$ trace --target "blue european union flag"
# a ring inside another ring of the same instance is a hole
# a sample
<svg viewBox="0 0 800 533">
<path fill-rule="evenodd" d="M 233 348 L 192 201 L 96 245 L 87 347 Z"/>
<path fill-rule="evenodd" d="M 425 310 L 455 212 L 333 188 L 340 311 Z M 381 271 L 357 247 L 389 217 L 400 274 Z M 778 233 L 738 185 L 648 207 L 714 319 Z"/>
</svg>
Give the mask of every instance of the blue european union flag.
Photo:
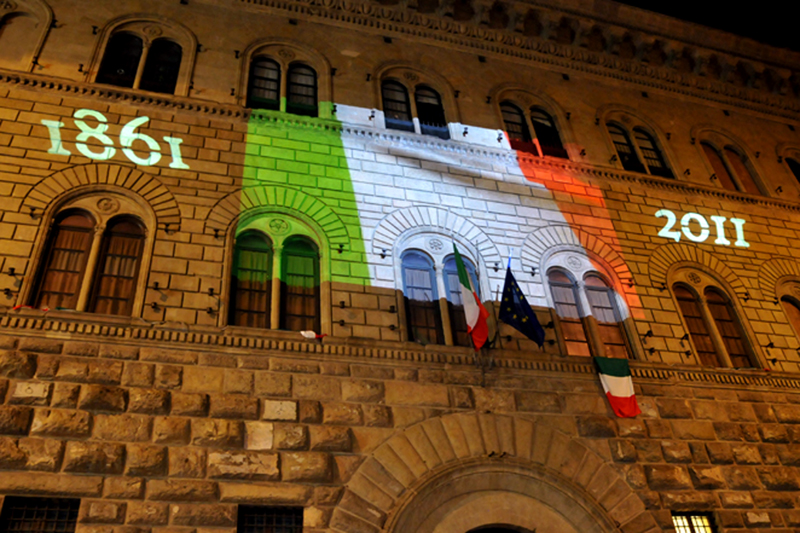
<svg viewBox="0 0 800 533">
<path fill-rule="evenodd" d="M 544 341 L 545 333 L 534 312 L 526 300 L 515 279 L 511 271 L 510 264 L 510 260 L 507 270 L 500 308 L 499 319 L 513 327 L 535 342 L 542 348 Z"/>
</svg>

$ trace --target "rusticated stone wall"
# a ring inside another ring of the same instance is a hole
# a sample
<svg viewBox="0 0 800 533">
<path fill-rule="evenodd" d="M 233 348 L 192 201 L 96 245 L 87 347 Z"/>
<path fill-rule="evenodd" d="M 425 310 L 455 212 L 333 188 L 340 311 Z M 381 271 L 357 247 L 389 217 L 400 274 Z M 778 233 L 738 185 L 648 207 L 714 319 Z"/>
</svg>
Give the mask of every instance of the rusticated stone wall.
<svg viewBox="0 0 800 533">
<path fill-rule="evenodd" d="M 234 531 L 237 503 L 304 505 L 307 531 L 378 531 L 429 477 L 456 463 L 522 464 L 524 468 L 546 470 L 569 486 L 576 485 L 628 533 L 671 529 L 670 510 L 714 511 L 722 531 L 751 530 L 789 531 L 800 524 L 797 498 L 800 486 L 800 393 L 717 383 L 709 372 L 704 383 L 636 379 L 643 416 L 630 420 L 613 418 L 595 377 L 575 365 L 570 373 L 496 368 L 483 372 L 472 366 L 429 363 L 423 365 L 398 358 L 376 361 L 353 355 L 319 355 L 240 349 L 189 351 L 179 344 L 133 345 L 64 334 L 58 338 L 1 336 L 0 341 L 0 493 L 80 497 L 80 532 Z M 358 350 L 340 346 L 338 352 L 355 354 Z"/>
</svg>

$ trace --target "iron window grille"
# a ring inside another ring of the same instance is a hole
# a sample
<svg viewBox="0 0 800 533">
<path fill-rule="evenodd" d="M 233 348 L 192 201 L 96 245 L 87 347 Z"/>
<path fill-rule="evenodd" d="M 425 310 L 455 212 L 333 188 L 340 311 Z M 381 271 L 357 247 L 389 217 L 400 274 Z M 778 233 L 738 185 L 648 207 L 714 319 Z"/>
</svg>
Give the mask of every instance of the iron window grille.
<svg viewBox="0 0 800 533">
<path fill-rule="evenodd" d="M 715 533 L 715 529 L 709 514 L 701 513 L 680 513 L 672 512 L 672 518 L 676 533 Z"/>
<path fill-rule="evenodd" d="M 2 511 L 0 515 L 0 533 L 74 533 L 76 526 L 80 501 L 76 499 L 23 497 L 7 496 L 4 501 Z"/>
<path fill-rule="evenodd" d="M 303 525 L 303 509 L 299 507 L 280 507 L 246 506 L 240 505 L 238 511 L 238 522 L 237 533 L 302 533 Z"/>
</svg>

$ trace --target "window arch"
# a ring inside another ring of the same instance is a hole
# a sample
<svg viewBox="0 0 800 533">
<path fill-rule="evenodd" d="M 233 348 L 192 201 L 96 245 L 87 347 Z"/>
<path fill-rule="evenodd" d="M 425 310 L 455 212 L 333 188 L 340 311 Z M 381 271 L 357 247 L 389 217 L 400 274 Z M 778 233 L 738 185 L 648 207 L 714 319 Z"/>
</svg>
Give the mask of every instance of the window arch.
<svg viewBox="0 0 800 533">
<path fill-rule="evenodd" d="M 445 259 L 443 272 L 445 284 L 450 322 L 454 344 L 458 346 L 473 346 L 468 331 L 456 261 L 454 256 L 450 256 Z M 462 258 L 465 269 L 473 286 L 480 299 L 480 288 L 475 267 L 468 259 Z"/>
<path fill-rule="evenodd" d="M 271 239 L 260 231 L 248 230 L 237 237 L 234 246 L 233 263 L 231 271 L 231 281 L 229 315 L 228 324 L 268 329 L 271 325 L 271 298 L 273 279 L 273 249 Z"/>
<path fill-rule="evenodd" d="M 710 166 L 714 176 L 722 187 L 729 190 L 744 192 L 751 194 L 764 194 L 750 163 L 743 150 L 729 143 L 718 135 L 711 135 L 715 140 L 706 139 L 700 143 L 700 147 Z"/>
<path fill-rule="evenodd" d="M 47 3 L 42 0 L 27 0 L 23 2 L 8 2 L 0 3 L 0 48 L 3 52 L 0 58 L 0 68 L 4 68 L 25 71 L 30 71 L 41 51 L 43 44 L 53 20 L 53 14 Z"/>
<path fill-rule="evenodd" d="M 644 173 L 662 177 L 670 178 L 674 177 L 656 140 L 644 127 L 636 126 L 631 130 L 616 122 L 608 122 L 606 126 L 615 149 L 617 157 L 625 170 Z"/>
<path fill-rule="evenodd" d="M 98 83 L 159 93 L 185 95 L 189 93 L 190 77 L 196 51 L 196 40 L 190 32 L 179 25 L 158 19 L 151 21 L 146 20 L 124 21 L 113 24 L 104 31 L 98 56 L 95 61 L 97 65 L 94 81 Z"/>
<path fill-rule="evenodd" d="M 292 236 L 284 242 L 281 254 L 281 304 L 280 308 L 281 328 L 293 331 L 311 330 L 318 332 L 320 328 L 320 280 L 319 253 L 316 244 L 304 237 Z"/>
<path fill-rule="evenodd" d="M 403 254 L 401 261 L 401 267 L 408 333 L 409 340 L 426 344 L 443 344 L 442 322 L 433 260 L 424 253 L 414 250 L 410 250 Z"/>
</svg>

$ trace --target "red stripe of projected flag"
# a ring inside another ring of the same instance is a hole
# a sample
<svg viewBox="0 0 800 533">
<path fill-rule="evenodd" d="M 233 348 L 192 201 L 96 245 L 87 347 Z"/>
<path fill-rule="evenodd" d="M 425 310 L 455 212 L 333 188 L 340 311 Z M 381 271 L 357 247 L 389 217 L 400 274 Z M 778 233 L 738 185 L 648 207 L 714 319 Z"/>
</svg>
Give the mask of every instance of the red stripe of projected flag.
<svg viewBox="0 0 800 533">
<path fill-rule="evenodd" d="M 629 365 L 626 359 L 595 357 L 594 359 L 597 366 L 600 380 L 613 411 L 619 417 L 634 417 L 641 413 L 635 395 Z"/>
<path fill-rule="evenodd" d="M 466 317 L 468 331 L 471 336 L 474 348 L 477 351 L 485 344 L 488 338 L 488 323 L 487 321 L 489 314 L 478 298 L 477 292 L 472 286 L 467 272 L 462 259 L 454 242 L 454 255 L 457 268 L 462 300 Z"/>
</svg>

